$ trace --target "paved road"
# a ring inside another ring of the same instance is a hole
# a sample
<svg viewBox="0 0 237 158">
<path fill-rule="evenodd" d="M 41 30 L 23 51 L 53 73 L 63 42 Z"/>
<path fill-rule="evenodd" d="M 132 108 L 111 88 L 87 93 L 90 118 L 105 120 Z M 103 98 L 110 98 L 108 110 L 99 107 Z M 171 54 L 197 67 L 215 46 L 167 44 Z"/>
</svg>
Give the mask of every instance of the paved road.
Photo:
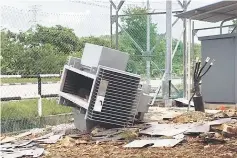
<svg viewBox="0 0 237 158">
<path fill-rule="evenodd" d="M 36 84 L 31 84 L 29 85 L 14 85 L 4 86 L 0 86 L 0 94 L 1 98 L 6 97 L 24 97 L 22 98 L 29 97 L 33 97 L 37 96 L 38 92 L 38 85 Z M 59 88 L 59 83 L 56 83 L 52 84 L 42 84 L 42 93 L 43 95 L 50 94 L 58 94 Z"/>
<path fill-rule="evenodd" d="M 1 98 L 10 97 L 21 97 L 25 98 L 28 97 L 32 97 L 37 96 L 38 92 L 38 85 L 36 84 L 32 84 L 28 85 L 16 85 L 0 86 L 0 96 Z M 58 94 L 59 88 L 60 83 L 56 83 L 52 84 L 42 84 L 42 93 L 43 95 L 52 94 Z M 157 87 L 161 84 L 161 80 L 151 80 L 151 86 L 153 87 Z M 182 83 L 181 79 L 175 79 L 171 82 L 175 85 L 180 84 Z"/>
</svg>

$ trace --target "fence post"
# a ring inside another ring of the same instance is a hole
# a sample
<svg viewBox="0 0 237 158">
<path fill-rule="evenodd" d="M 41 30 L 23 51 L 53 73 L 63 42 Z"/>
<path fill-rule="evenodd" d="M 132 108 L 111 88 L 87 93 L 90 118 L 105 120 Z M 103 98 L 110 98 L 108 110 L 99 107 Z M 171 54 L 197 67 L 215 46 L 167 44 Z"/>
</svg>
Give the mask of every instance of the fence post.
<svg viewBox="0 0 237 158">
<path fill-rule="evenodd" d="M 38 102 L 38 114 L 41 118 L 42 114 L 42 104 L 41 91 L 41 78 L 40 73 L 37 78 L 38 80 L 38 97 L 39 95 Z"/>
</svg>

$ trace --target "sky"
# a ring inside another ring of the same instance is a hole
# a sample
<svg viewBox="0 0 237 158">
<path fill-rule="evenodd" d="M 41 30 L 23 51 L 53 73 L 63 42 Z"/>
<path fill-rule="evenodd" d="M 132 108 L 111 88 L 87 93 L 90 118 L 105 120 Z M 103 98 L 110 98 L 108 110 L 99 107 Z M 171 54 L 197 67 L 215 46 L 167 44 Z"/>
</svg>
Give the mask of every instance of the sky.
<svg viewBox="0 0 237 158">
<path fill-rule="evenodd" d="M 36 21 L 40 24 L 47 26 L 53 26 L 58 24 L 69 27 L 74 29 L 76 35 L 80 37 L 93 35 L 94 36 L 105 35 L 109 35 L 110 33 L 109 3 L 108 0 L 1 0 L 1 28 L 7 28 L 13 31 L 26 30 Z M 152 22 L 158 23 L 158 33 L 164 33 L 166 29 L 165 15 L 151 15 Z M 150 0 L 151 11 L 157 12 L 161 11 L 165 11 L 166 0 Z M 189 10 L 199 7 L 214 3 L 221 0 L 192 0 L 188 9 Z M 141 6 L 146 6 L 146 0 L 126 0 L 122 8 L 123 9 L 127 7 L 136 5 Z M 174 38 L 179 39 L 182 29 L 182 21 L 180 20 L 173 28 L 172 34 Z M 214 26 L 217 26 L 221 23 L 210 23 L 195 21 L 195 28 L 198 28 Z M 219 33 L 218 29 L 198 32 L 197 36 L 205 36 Z M 173 0 L 172 3 L 173 10 L 181 10 L 181 8 L 176 0 Z M 33 6 L 36 6 L 37 10 L 36 16 L 34 16 Z M 114 0 L 116 4 L 120 1 Z M 173 17 L 172 20 L 173 21 L 177 18 Z M 197 43 L 198 41 L 196 38 L 195 40 Z"/>
</svg>

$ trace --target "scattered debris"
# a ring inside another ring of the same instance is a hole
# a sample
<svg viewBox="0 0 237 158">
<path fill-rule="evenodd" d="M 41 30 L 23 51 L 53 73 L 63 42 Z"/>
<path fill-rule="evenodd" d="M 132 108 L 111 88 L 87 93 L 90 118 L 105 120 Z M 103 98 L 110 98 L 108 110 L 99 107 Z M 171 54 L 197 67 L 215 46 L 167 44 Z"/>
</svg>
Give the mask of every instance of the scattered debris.
<svg viewBox="0 0 237 158">
<path fill-rule="evenodd" d="M 75 145 L 75 140 L 72 138 L 67 136 L 61 141 L 61 145 L 64 147 L 70 147 Z"/>
<path fill-rule="evenodd" d="M 186 131 L 185 130 L 185 134 L 196 134 L 205 133 L 210 131 L 210 125 L 206 124 L 208 123 L 202 123 L 204 124 L 197 125 L 191 128 Z"/>
<path fill-rule="evenodd" d="M 67 135 L 77 133 L 79 133 L 79 130 L 76 129 L 74 125 L 75 124 L 62 124 L 52 127 L 52 132 L 59 134 Z"/>
<path fill-rule="evenodd" d="M 128 144 L 123 147 L 128 148 L 141 148 L 150 146 L 153 147 L 172 147 L 181 142 L 184 139 L 158 139 L 154 140 L 150 139 L 151 140 L 135 140 Z"/>
<path fill-rule="evenodd" d="M 26 156 L 38 157 L 42 155 L 44 152 L 44 148 L 38 147 L 41 144 L 54 144 L 58 142 L 58 140 L 63 136 L 61 135 L 54 135 L 54 133 L 52 132 L 42 136 L 32 139 L 28 140 L 30 139 L 20 140 L 24 137 L 30 136 L 31 135 L 36 133 L 31 132 L 31 131 L 29 132 L 22 133 L 13 137 L 6 137 L 2 140 L 1 141 L 0 149 L 1 153 L 1 157 L 6 158 L 16 158 Z"/>
<path fill-rule="evenodd" d="M 14 137 L 5 137 L 5 138 L 1 140 L 1 144 L 11 142 L 16 140 L 16 138 Z"/>
<path fill-rule="evenodd" d="M 140 134 L 142 134 L 154 136 L 174 136 L 182 133 L 189 129 L 189 128 L 193 126 L 193 124 L 157 124 L 153 124 L 150 128 L 140 131 Z"/>
<path fill-rule="evenodd" d="M 229 117 L 225 112 L 221 111 L 213 115 L 214 118 L 225 118 Z"/>
<path fill-rule="evenodd" d="M 184 113 L 176 117 L 172 120 L 175 123 L 183 123 L 198 122 L 203 121 L 207 119 L 205 113 L 198 111 L 190 111 L 185 113 Z"/>
<path fill-rule="evenodd" d="M 218 135 L 218 137 L 215 136 L 217 136 L 216 133 L 210 132 L 206 133 L 204 133 L 199 136 L 202 140 L 203 143 L 208 144 L 222 144 L 226 142 L 223 137 L 222 137 Z"/>
<path fill-rule="evenodd" d="M 44 153 L 44 149 L 42 148 L 36 148 L 34 149 L 15 149 L 10 152 L 3 152 L 1 156 L 4 158 L 16 158 L 26 156 L 38 157 L 42 155 Z"/>
<path fill-rule="evenodd" d="M 29 135 L 33 133 L 30 131 L 29 132 L 25 132 L 20 134 L 14 137 L 17 139 L 28 136 Z"/>
<path fill-rule="evenodd" d="M 130 140 L 128 141 L 136 139 L 138 136 L 139 129 L 130 129 L 128 130 L 129 129 L 125 130 L 121 133 L 118 135 L 122 138 L 119 139 L 128 140 Z"/>
<path fill-rule="evenodd" d="M 218 125 L 223 124 L 229 122 L 231 122 L 232 119 L 230 118 L 222 118 L 224 119 L 220 119 L 208 122 L 209 125 Z"/>
<path fill-rule="evenodd" d="M 180 106 L 188 106 L 189 102 L 190 101 L 184 98 L 178 98 L 173 100 L 175 101 L 177 106 L 179 107 Z M 194 104 L 192 100 L 190 103 L 190 106 L 194 107 Z"/>
<path fill-rule="evenodd" d="M 49 155 L 59 157 L 58 154 L 62 157 L 70 157 L 70 155 L 62 155 L 69 150 L 79 148 L 83 151 L 89 150 L 93 151 L 98 149 L 97 154 L 105 147 L 111 144 L 111 149 L 123 149 L 117 146 L 122 146 L 125 148 L 137 148 L 152 147 L 147 150 L 150 150 L 155 147 L 169 147 L 175 150 L 181 148 L 186 151 L 184 147 L 189 148 L 189 143 L 197 143 L 197 148 L 201 148 L 207 151 L 212 149 L 214 145 L 220 145 L 225 146 L 231 144 L 231 150 L 226 153 L 236 152 L 235 146 L 237 145 L 235 139 L 237 136 L 237 120 L 232 118 L 218 117 L 214 114 L 221 112 L 217 111 L 208 113 L 196 112 L 192 112 L 184 112 L 178 116 L 176 116 L 172 119 L 164 121 L 164 117 L 160 117 L 163 121 L 163 123 L 153 122 L 141 124 L 125 128 L 118 128 L 106 129 L 98 127 L 94 128 L 90 133 L 84 133 L 79 131 L 71 124 L 65 124 L 57 126 L 47 127 L 44 129 L 34 129 L 15 136 L 5 135 L 1 137 L 1 143 L 0 147 L 1 157 L 22 157 L 26 156 L 35 157 L 40 157 L 43 153 L 46 157 Z M 181 113 L 181 110 L 175 109 L 171 116 L 174 114 Z M 185 142 L 181 145 L 174 147 L 181 142 Z M 84 155 L 79 155 L 82 157 L 91 157 Z M 229 141 L 234 140 L 232 144 Z M 168 115 L 163 115 L 167 118 Z M 194 148 L 191 145 L 190 148 Z M 57 153 L 53 151 L 59 151 Z"/>
<path fill-rule="evenodd" d="M 228 114 L 228 117 L 237 117 L 237 110 L 230 109 L 225 111 L 224 111 L 227 116 Z"/>
<path fill-rule="evenodd" d="M 43 144 L 53 144 L 57 142 L 62 136 L 61 134 L 59 135 L 54 135 L 47 137 L 49 138 L 43 139 L 38 139 L 37 142 L 39 142 Z"/>
</svg>

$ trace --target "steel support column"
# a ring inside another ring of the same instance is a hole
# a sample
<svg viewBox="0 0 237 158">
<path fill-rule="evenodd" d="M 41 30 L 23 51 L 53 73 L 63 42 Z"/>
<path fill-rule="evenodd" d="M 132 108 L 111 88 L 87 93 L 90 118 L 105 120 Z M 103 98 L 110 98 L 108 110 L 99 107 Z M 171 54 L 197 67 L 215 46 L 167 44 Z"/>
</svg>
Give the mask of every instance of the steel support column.
<svg viewBox="0 0 237 158">
<path fill-rule="evenodd" d="M 165 79 L 163 83 L 164 87 L 164 96 L 165 106 L 171 106 L 172 104 L 171 100 L 170 99 L 171 76 L 172 72 L 172 1 L 168 0 L 166 2 L 166 54 L 165 71 Z"/>
<path fill-rule="evenodd" d="M 183 39 L 183 98 L 186 98 L 187 100 L 187 20 L 185 19 L 183 19 L 183 26 L 184 30 Z M 182 4 L 184 12 L 188 11 L 187 10 L 187 1 L 185 0 L 183 2 L 183 6 Z"/>
<path fill-rule="evenodd" d="M 112 28 L 113 24 L 112 9 L 114 9 L 111 7 L 113 7 L 111 3 L 110 6 L 110 41 L 111 39 L 110 44 L 111 48 L 113 45 L 113 35 L 112 37 L 113 33 L 113 26 Z"/>
<path fill-rule="evenodd" d="M 192 26 L 191 21 L 192 23 L 191 19 L 189 19 L 188 26 L 189 29 L 188 34 L 189 35 L 188 38 L 188 48 L 187 52 L 188 50 L 187 57 L 188 60 L 187 61 L 188 63 L 187 62 L 188 67 L 187 65 L 188 70 L 186 71 L 188 71 L 187 78 L 188 81 L 187 86 L 187 96 L 188 100 L 190 99 L 191 95 L 191 80 L 192 82 L 191 77 L 191 48 L 192 36 L 192 32 L 191 34 L 192 30 Z"/>
<path fill-rule="evenodd" d="M 119 21 L 118 23 L 119 18 L 119 14 L 118 16 L 119 10 L 120 10 L 122 6 L 125 1 L 123 0 L 121 0 L 119 4 L 118 5 L 118 6 L 115 5 L 112 0 L 110 0 L 110 3 L 116 11 L 115 19 L 116 23 L 116 36 L 115 34 L 116 38 L 116 49 L 118 49 L 118 31 L 119 25 L 118 27 Z M 110 11 L 111 13 L 112 15 L 112 10 Z M 112 18 L 111 16 L 111 20 L 114 20 Z"/>
<path fill-rule="evenodd" d="M 150 54 L 151 56 L 150 47 L 150 15 L 147 15 L 147 46 L 146 44 L 147 48 L 147 53 L 146 64 L 147 80 L 147 84 L 150 85 L 150 71 L 151 59 Z M 147 0 L 147 10 L 148 12 L 150 7 L 149 0 Z"/>
</svg>

